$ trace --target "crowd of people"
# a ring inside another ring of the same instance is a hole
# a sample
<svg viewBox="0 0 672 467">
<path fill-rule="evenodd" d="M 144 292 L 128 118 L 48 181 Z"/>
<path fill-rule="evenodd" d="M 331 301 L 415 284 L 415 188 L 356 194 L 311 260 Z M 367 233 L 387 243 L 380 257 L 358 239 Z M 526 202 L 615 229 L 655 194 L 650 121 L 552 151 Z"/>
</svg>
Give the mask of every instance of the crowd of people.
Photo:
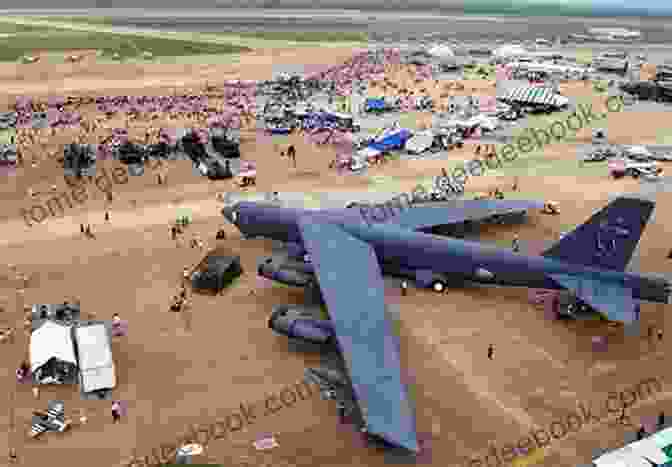
<svg viewBox="0 0 672 467">
<path fill-rule="evenodd" d="M 52 110 L 56 112 L 77 112 L 81 119 L 68 126 L 54 124 L 45 128 L 37 128 L 27 124 L 19 125 L 16 132 L 17 162 L 18 167 L 29 165 L 34 168 L 45 162 L 45 157 L 57 160 L 65 144 L 105 144 L 115 137 L 115 131 L 121 127 L 127 129 L 128 138 L 143 144 L 159 144 L 166 131 L 161 127 L 174 128 L 185 127 L 204 128 L 216 126 L 241 129 L 254 127 L 256 120 L 253 88 L 229 87 L 189 90 L 187 94 L 160 97 L 142 98 L 123 96 L 100 98 L 71 96 L 61 100 L 22 100 L 16 107 L 27 113 L 44 113 Z M 54 144 L 57 139 L 63 143 Z"/>
</svg>

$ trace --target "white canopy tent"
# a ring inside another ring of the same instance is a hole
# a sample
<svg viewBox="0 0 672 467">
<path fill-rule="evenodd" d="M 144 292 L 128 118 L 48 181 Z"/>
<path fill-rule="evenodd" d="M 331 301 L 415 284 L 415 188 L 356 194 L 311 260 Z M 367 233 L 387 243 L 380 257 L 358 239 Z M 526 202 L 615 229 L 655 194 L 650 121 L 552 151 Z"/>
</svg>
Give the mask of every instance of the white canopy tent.
<svg viewBox="0 0 672 467">
<path fill-rule="evenodd" d="M 672 428 L 667 428 L 641 440 L 636 441 L 618 449 L 609 452 L 593 460 L 593 464 L 598 467 L 651 467 L 651 463 L 647 460 L 653 461 L 657 465 L 667 465 L 672 461 L 663 450 L 672 444 Z"/>
<path fill-rule="evenodd" d="M 503 97 L 501 99 L 505 101 L 518 102 L 533 104 L 550 105 L 561 107 L 568 105 L 569 101 L 566 97 L 556 94 L 552 88 L 544 87 L 538 87 L 530 86 L 528 87 L 520 87 L 512 89 Z"/>
<path fill-rule="evenodd" d="M 80 362 L 81 384 L 84 392 L 89 392 L 101 389 L 110 389 L 116 387 L 116 374 L 107 330 L 103 324 L 95 324 L 95 325 L 76 327 L 75 334 Z"/>
<path fill-rule="evenodd" d="M 51 321 L 45 321 L 45 323 L 31 334 L 30 345 L 30 358 L 31 372 L 35 372 L 39 368 L 53 358 L 75 365 L 77 365 L 73 344 L 70 331 L 70 327 L 60 325 Z"/>
<path fill-rule="evenodd" d="M 521 46 L 516 44 L 511 44 L 507 45 L 504 45 L 496 49 L 493 53 L 494 57 L 499 58 L 504 58 L 525 56 L 529 55 L 529 52 Z"/>
<path fill-rule="evenodd" d="M 445 58 L 455 57 L 454 51 L 449 46 L 439 44 L 435 44 L 427 49 L 427 52 L 434 57 Z"/>
<path fill-rule="evenodd" d="M 407 141 L 405 145 L 405 148 L 408 152 L 418 154 L 423 152 L 427 150 L 431 147 L 434 140 L 434 135 L 433 131 L 429 130 L 424 131 L 416 132 L 414 136 Z"/>
</svg>

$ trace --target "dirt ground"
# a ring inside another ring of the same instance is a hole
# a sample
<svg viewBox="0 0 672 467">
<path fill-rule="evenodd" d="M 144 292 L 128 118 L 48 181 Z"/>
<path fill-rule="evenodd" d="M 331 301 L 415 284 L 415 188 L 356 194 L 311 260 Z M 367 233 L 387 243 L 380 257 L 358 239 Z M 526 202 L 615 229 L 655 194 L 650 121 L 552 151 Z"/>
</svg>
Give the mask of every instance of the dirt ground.
<svg viewBox="0 0 672 467">
<path fill-rule="evenodd" d="M 174 442 L 190 424 L 210 424 L 243 403 L 251 403 L 300 380 L 305 367 L 319 364 L 319 354 L 296 354 L 266 327 L 272 304 L 301 302 L 300 290 L 264 285 L 256 276 L 256 260 L 272 251 L 269 242 L 241 239 L 235 229 L 225 224 L 227 240 L 215 241 L 214 233 L 223 223 L 215 193 L 236 190 L 229 181 L 210 182 L 194 174 L 189 163 L 177 162 L 166 168 L 167 183 L 159 186 L 150 172 L 113 186 L 114 200 L 108 205 L 95 187 L 88 187 L 92 200 L 29 229 L 18 211 L 37 202 L 26 197 L 26 189 L 65 191 L 61 167 L 45 157 L 43 147 L 38 168 L 23 168 L 0 184 L 1 235 L 0 240 L 0 326 L 19 327 L 13 343 L 2 343 L 0 391 L 7 398 L 0 413 L 0 457 L 14 445 L 21 465 L 69 466 L 74 458 L 83 465 L 116 466 L 133 453 L 147 455 L 161 444 Z M 430 466 L 465 465 L 470 456 L 485 455 L 490 442 L 502 446 L 574 409 L 577 401 L 603 401 L 609 393 L 651 377 L 665 378 L 667 338 L 658 344 L 641 337 L 625 337 L 622 330 L 602 324 L 552 322 L 528 302 L 528 291 L 503 288 L 449 290 L 443 297 L 426 290 L 412 290 L 404 298 L 390 286 L 387 301 L 400 312 L 402 359 L 411 376 L 420 436 L 430 440 L 430 455 L 422 460 Z M 116 312 L 129 322 L 129 336 L 114 339 L 113 348 L 118 380 L 113 397 L 128 402 L 128 413 L 117 426 L 112 424 L 109 401 L 81 401 L 76 387 L 43 387 L 39 401 L 33 399 L 29 385 L 17 386 L 13 372 L 27 355 L 28 337 L 20 331 L 24 304 L 53 303 L 78 298 L 84 313 L 107 320 Z M 209 442 L 205 459 L 229 466 L 313 466 L 388 465 L 392 461 L 380 452 L 358 445 L 352 431 L 338 424 L 335 404 L 320 400 L 315 390 L 312 397 L 256 422 L 227 439 Z M 69 93 L 71 89 L 98 95 L 158 92 L 161 83 L 177 80 L 196 86 L 232 77 L 267 79 L 274 63 L 317 63 L 343 61 L 351 51 L 330 51 L 329 55 L 304 50 L 243 57 L 239 66 L 196 67 L 101 65 L 82 70 L 75 64 L 48 71 L 39 64 L 0 67 L 0 92 L 7 101 L 16 93 L 32 94 Z M 615 193 L 637 189 L 636 181 L 583 176 L 536 177 L 532 174 L 518 177 L 521 192 L 561 203 L 560 216 L 533 215 L 525 226 L 498 226 L 482 233 L 481 240 L 509 246 L 515 232 L 529 251 L 536 254 L 570 227 L 584 221 Z M 241 149 L 244 158 L 258 163 L 258 191 L 298 192 L 375 189 L 369 177 L 339 176 L 327 166 L 335 154 L 334 148 L 309 146 L 302 137 L 272 138 L 245 132 Z M 223 296 L 194 296 L 190 317 L 168 312 L 171 296 L 177 292 L 183 267 L 198 263 L 205 251 L 177 245 L 169 236 L 169 223 L 186 210 L 193 215 L 184 240 L 198 233 L 208 248 L 225 247 L 240 253 L 245 273 Z M 594 448 L 620 446 L 625 427 L 605 424 L 551 444 L 539 466 L 567 467 L 589 462 Z M 667 235 L 671 226 L 663 211 L 671 194 L 659 195 L 657 215 L 644 232 L 635 264 L 644 273 L 669 271 Z M 48 399 L 63 399 L 68 415 L 77 420 L 78 410 L 85 409 L 89 422 L 64 434 L 48 434 L 38 441 L 26 439 L 32 410 L 45 409 Z M 401 188 L 411 190 L 418 180 L 440 174 L 441 161 L 397 161 L 370 169 L 369 175 L 394 177 Z M 644 140 L 663 128 L 660 115 L 610 115 L 605 126 L 615 138 Z M 668 386 L 655 400 L 632 410 L 633 418 L 672 411 Z M 469 180 L 469 189 L 479 191 L 498 186 L 508 193 L 513 177 L 487 175 Z M 642 305 L 642 329 L 653 326 L 667 331 L 663 305 Z M 279 448 L 256 452 L 250 443 L 263 433 L 275 433 Z M 548 157 L 575 157 L 571 144 L 549 145 Z M 278 156 L 291 141 L 297 145 L 297 169 Z M 608 352 L 592 352 L 591 337 L 608 336 Z M 91 223 L 96 239 L 83 239 L 78 224 Z M 31 278 L 23 292 L 10 265 Z M 474 149 L 469 145 L 451 155 L 467 159 Z M 118 163 L 103 160 L 97 170 L 112 170 Z M 494 361 L 487 360 L 487 345 L 495 345 Z M 110 222 L 104 222 L 104 211 L 110 211 Z M 46 149 L 58 146 L 48 141 Z"/>
</svg>

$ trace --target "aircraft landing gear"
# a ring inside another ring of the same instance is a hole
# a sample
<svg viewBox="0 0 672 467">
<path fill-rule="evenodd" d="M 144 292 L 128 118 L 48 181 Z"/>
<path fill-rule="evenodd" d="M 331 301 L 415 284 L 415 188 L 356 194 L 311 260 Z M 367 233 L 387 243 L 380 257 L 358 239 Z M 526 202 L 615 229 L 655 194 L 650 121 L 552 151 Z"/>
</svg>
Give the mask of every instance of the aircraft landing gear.
<svg viewBox="0 0 672 467">
<path fill-rule="evenodd" d="M 595 309 L 583 301 L 575 297 L 569 296 L 562 297 L 561 295 L 556 311 L 558 319 L 584 320 L 587 319 L 602 319 L 602 315 Z"/>
<path fill-rule="evenodd" d="M 432 287 L 433 291 L 438 293 L 442 293 L 445 291 L 446 285 L 445 281 L 436 279 L 432 283 Z"/>
<path fill-rule="evenodd" d="M 434 292 L 439 293 L 444 293 L 447 288 L 452 288 L 463 287 L 465 284 L 465 280 L 461 277 L 449 275 L 445 277 L 434 277 L 431 283 L 431 287 Z"/>
<path fill-rule="evenodd" d="M 306 302 L 310 304 L 317 305 L 324 305 L 325 303 L 324 299 L 321 292 L 319 285 L 316 281 L 311 281 L 305 288 L 305 294 Z"/>
</svg>

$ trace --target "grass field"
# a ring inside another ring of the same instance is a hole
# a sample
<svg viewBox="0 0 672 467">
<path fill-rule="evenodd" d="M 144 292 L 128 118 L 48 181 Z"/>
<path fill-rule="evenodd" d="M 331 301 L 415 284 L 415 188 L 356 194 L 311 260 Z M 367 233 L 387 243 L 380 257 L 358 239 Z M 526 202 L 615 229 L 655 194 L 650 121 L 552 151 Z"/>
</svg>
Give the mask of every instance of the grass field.
<svg viewBox="0 0 672 467">
<path fill-rule="evenodd" d="M 224 31 L 220 33 L 207 33 L 207 35 L 223 36 L 224 37 L 233 35 L 245 38 L 254 38 L 273 41 L 284 40 L 295 42 L 367 42 L 369 34 L 345 31 L 341 32 L 333 31 L 261 31 Z M 39 16 L 37 17 L 26 17 L 44 21 L 51 21 L 65 23 L 82 24 L 104 26 L 113 26 L 109 19 L 105 17 L 65 16 L 53 16 L 51 17 Z"/>
<path fill-rule="evenodd" d="M 255 31 L 211 33 L 201 33 L 148 30 L 137 31 L 132 28 L 122 28 L 112 29 L 106 18 L 96 17 L 0 17 L 0 62 L 14 62 L 25 56 L 30 56 L 38 52 L 60 52 L 68 50 L 100 50 L 100 60 L 141 60 L 144 52 L 150 52 L 153 61 L 163 61 L 170 58 L 207 56 L 212 62 L 214 57 L 230 57 L 259 48 L 269 48 L 295 46 L 309 46 L 318 43 L 325 47 L 336 46 L 360 46 L 367 41 L 367 35 L 347 32 L 299 32 L 295 31 L 281 32 Z"/>
<path fill-rule="evenodd" d="M 203 55 L 223 55 L 234 54 L 251 51 L 252 48 L 229 44 L 204 43 L 192 41 L 151 37 L 142 35 L 119 34 L 99 32 L 74 31 L 59 29 L 52 29 L 45 27 L 29 27 L 29 30 L 20 30 L 7 37 L 0 37 L 0 61 L 9 62 L 16 61 L 27 55 L 33 55 L 37 52 L 55 52 L 71 50 L 100 50 L 102 57 L 112 58 L 116 53 L 121 60 L 141 57 L 144 51 L 150 52 L 153 57 L 173 57 Z M 0 32 L 4 32 L 6 24 L 0 24 Z"/>
<path fill-rule="evenodd" d="M 0 144 L 10 144 L 12 137 L 12 136 L 16 136 L 16 130 L 14 129 L 0 129 Z"/>
<path fill-rule="evenodd" d="M 2 22 L 0 24 L 0 34 L 8 34 L 27 33 L 39 31 L 44 31 L 47 29 L 41 26 L 37 26 L 18 24 Z"/>
</svg>

